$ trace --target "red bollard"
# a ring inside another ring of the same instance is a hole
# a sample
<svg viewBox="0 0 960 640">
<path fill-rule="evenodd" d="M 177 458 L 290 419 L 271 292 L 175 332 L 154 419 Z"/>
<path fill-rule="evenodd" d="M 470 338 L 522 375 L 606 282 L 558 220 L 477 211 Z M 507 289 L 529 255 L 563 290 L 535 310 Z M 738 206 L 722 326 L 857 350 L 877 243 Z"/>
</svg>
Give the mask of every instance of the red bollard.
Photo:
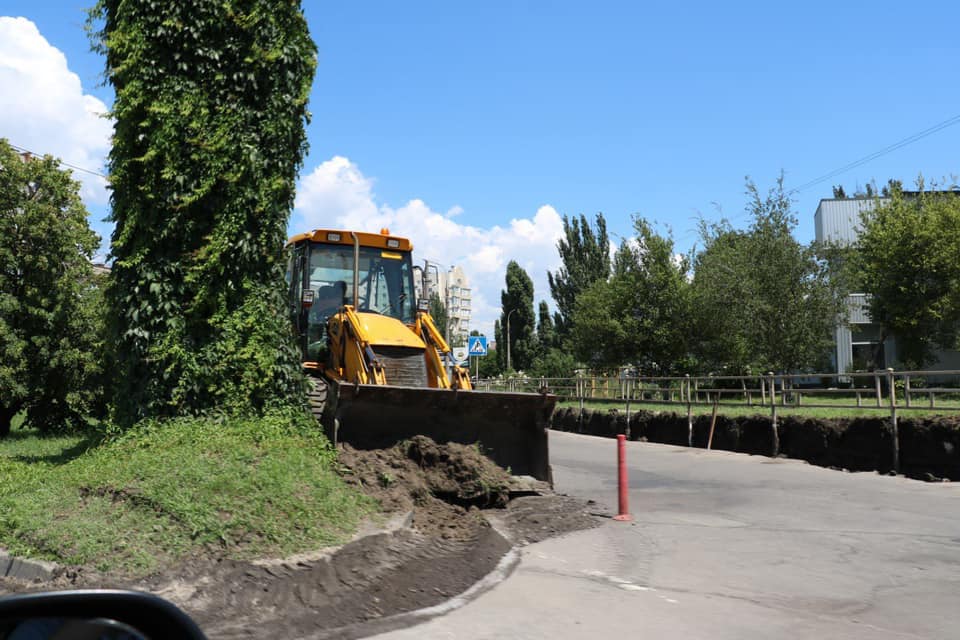
<svg viewBox="0 0 960 640">
<path fill-rule="evenodd" d="M 626 462 L 626 450 L 625 448 L 626 436 L 621 434 L 617 436 L 618 464 L 618 493 L 619 513 L 612 519 L 620 521 L 631 521 L 632 519 L 629 513 L 628 502 L 628 476 Z"/>
</svg>

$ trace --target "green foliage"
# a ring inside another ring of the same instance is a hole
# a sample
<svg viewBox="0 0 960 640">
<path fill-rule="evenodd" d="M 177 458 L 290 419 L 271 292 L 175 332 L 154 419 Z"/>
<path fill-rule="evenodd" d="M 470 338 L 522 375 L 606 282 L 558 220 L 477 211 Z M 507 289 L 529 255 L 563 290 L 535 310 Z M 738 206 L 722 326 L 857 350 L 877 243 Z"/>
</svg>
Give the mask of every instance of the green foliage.
<svg viewBox="0 0 960 640">
<path fill-rule="evenodd" d="M 429 312 L 437 328 L 441 335 L 446 336 L 448 325 L 448 316 L 446 308 L 438 293 L 435 292 L 430 295 L 429 302 Z"/>
<path fill-rule="evenodd" d="M 537 338 L 541 353 L 555 347 L 559 347 L 559 342 L 553 320 L 550 313 L 548 305 L 546 301 L 540 301 L 538 311 Z"/>
<path fill-rule="evenodd" d="M 891 334 L 897 337 L 897 357 L 909 367 L 920 367 L 935 362 L 934 348 L 958 348 L 960 338 L 960 200 L 955 193 L 925 191 L 921 182 L 919 194 L 908 197 L 894 184 L 887 203 L 878 202 L 875 209 L 862 215 L 863 229 L 854 254 L 863 291 L 870 294 L 870 317 L 883 327 L 883 339 Z"/>
<path fill-rule="evenodd" d="M 622 278 L 613 278 L 609 281 L 599 280 L 588 286 L 577 298 L 577 304 L 572 315 L 569 341 L 575 357 L 594 371 L 606 371 L 628 362 L 631 354 L 632 322 L 626 315 L 626 306 L 630 293 L 627 282 Z"/>
<path fill-rule="evenodd" d="M 574 376 L 577 366 L 577 362 L 574 357 L 569 351 L 555 347 L 551 347 L 545 350 L 541 350 L 535 359 L 529 371 L 530 375 L 551 378 L 568 378 Z"/>
<path fill-rule="evenodd" d="M 108 78 L 116 93 L 112 114 L 116 122 L 110 159 L 114 270 L 108 300 L 111 309 L 116 418 L 126 426 L 143 417 L 202 413 L 220 405 L 241 412 L 256 411 L 303 396 L 298 354 L 286 318 L 281 250 L 294 195 L 295 179 L 305 148 L 306 105 L 317 57 L 299 2 L 275 0 L 196 0 L 192 2 L 144 3 L 100 0 L 90 14 L 95 48 L 106 55 Z"/>
<path fill-rule="evenodd" d="M 686 257 L 675 255 L 672 237 L 658 234 L 645 218 L 635 217 L 636 246 L 623 242 L 614 257 L 613 274 L 608 281 L 597 281 L 580 297 L 573 319 L 571 338 L 575 355 L 596 370 L 610 370 L 627 363 L 638 365 L 646 374 L 660 375 L 680 372 L 689 369 L 689 352 L 690 326 L 689 315 L 690 287 L 687 277 L 690 263 Z"/>
<path fill-rule="evenodd" d="M 343 541 L 355 527 L 360 517 L 374 509 L 370 501 L 344 485 L 336 472 L 335 452 L 309 415 L 289 409 L 243 419 L 183 418 L 170 421 L 146 421 L 101 443 L 95 438 L 38 438 L 35 432 L 21 430 L 0 447 L 0 546 L 15 553 L 73 564 L 93 565 L 102 570 L 125 570 L 141 575 L 208 548 L 233 558 L 280 556 L 315 549 Z"/>
<path fill-rule="evenodd" d="M 844 312 L 842 283 L 830 279 L 831 266 L 818 256 L 814 247 L 801 245 L 791 235 L 797 223 L 789 196 L 784 190 L 782 175 L 766 196 L 762 197 L 754 184 L 747 180 L 748 211 L 754 220 L 747 231 L 735 231 L 725 223 L 702 227 L 704 247 L 695 257 L 692 295 L 699 339 L 699 355 L 707 368 L 737 373 L 752 370 L 794 371 L 817 366 L 832 343 L 832 331 Z"/>
<path fill-rule="evenodd" d="M 527 370 L 532 364 L 537 352 L 537 344 L 534 328 L 536 319 L 533 308 L 534 285 L 528 274 L 513 260 L 508 263 L 505 277 L 506 289 L 501 291 L 501 326 L 509 329 L 509 335 L 505 336 L 504 350 L 509 348 L 511 368 L 516 371 Z M 509 340 L 509 347 L 505 344 Z"/>
<path fill-rule="evenodd" d="M 479 371 L 479 378 L 493 378 L 498 376 L 504 371 L 499 363 L 499 354 L 497 349 L 488 345 L 488 355 L 473 359 L 477 361 L 476 365 Z"/>
<path fill-rule="evenodd" d="M 607 280 L 611 266 L 605 219 L 599 212 L 596 217 L 596 231 L 592 228 L 584 215 L 570 219 L 563 217 L 564 237 L 556 244 L 563 264 L 556 273 L 547 272 L 550 292 L 557 305 L 558 313 L 554 323 L 560 340 L 565 339 L 569 334 L 578 298 L 590 285 L 599 280 Z"/>
<path fill-rule="evenodd" d="M 501 373 L 506 370 L 506 346 L 503 327 L 501 326 L 500 319 L 496 319 L 494 325 L 494 341 L 495 347 L 488 350 L 490 354 L 488 357 L 494 357 L 496 362 L 497 374 Z"/>
<path fill-rule="evenodd" d="M 79 183 L 72 179 L 69 171 L 60 171 L 57 160 L 49 156 L 24 160 L 4 140 L 0 140 L 0 438 L 9 432 L 13 416 L 25 410 L 28 424 L 44 431 L 82 427 L 86 417 L 102 407 L 101 370 L 102 328 L 99 281 L 95 279 L 90 260 L 100 241 L 88 224 L 86 211 L 79 197 Z"/>
</svg>

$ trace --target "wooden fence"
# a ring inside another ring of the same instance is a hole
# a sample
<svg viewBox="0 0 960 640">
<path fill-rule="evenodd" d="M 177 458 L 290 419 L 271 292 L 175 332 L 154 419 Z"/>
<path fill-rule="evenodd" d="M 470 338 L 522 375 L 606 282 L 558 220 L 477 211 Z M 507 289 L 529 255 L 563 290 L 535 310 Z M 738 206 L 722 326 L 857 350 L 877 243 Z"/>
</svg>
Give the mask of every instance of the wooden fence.
<svg viewBox="0 0 960 640">
<path fill-rule="evenodd" d="M 693 407 L 712 406 L 716 415 L 717 407 L 751 407 L 770 414 L 774 451 L 778 450 L 777 433 L 778 413 L 786 408 L 871 409 L 888 412 L 893 433 L 893 462 L 895 470 L 899 468 L 898 419 L 901 413 L 913 411 L 960 413 L 960 371 L 899 371 L 887 370 L 841 374 L 768 374 L 748 376 L 708 376 L 656 377 L 625 375 L 614 377 L 579 376 L 572 378 L 520 378 L 479 380 L 476 386 L 479 390 L 525 392 L 549 391 L 564 401 L 577 401 L 582 415 L 585 402 L 625 405 L 628 422 L 632 408 L 637 410 L 645 405 L 673 405 L 686 411 L 692 442 L 693 426 Z"/>
</svg>

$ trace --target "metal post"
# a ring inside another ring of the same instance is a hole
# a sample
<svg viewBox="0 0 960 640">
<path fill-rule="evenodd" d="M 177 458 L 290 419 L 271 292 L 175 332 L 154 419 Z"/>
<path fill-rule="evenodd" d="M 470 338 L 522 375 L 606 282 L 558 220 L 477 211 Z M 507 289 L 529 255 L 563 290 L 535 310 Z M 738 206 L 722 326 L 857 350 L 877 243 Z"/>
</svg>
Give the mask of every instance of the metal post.
<svg viewBox="0 0 960 640">
<path fill-rule="evenodd" d="M 625 379 L 626 391 L 626 419 L 625 436 L 629 439 L 631 435 L 630 419 L 631 417 L 631 384 L 632 382 L 629 376 Z"/>
<path fill-rule="evenodd" d="M 583 429 L 584 398 L 584 388 L 583 375 L 581 370 L 577 370 L 577 394 L 579 402 L 578 431 L 582 433 Z"/>
<path fill-rule="evenodd" d="M 898 426 L 897 407 L 894 380 L 894 372 L 891 367 L 886 370 L 887 381 L 889 389 L 890 407 L 891 411 L 892 441 L 893 467 L 895 472 L 899 473 L 900 469 L 899 456 L 899 445 Z"/>
<path fill-rule="evenodd" d="M 691 382 L 689 374 L 685 374 L 686 390 L 686 401 L 688 425 L 688 446 L 693 447 L 693 425 L 691 399 Z"/>
<path fill-rule="evenodd" d="M 617 521 L 630 521 L 632 518 L 629 513 L 628 500 L 628 474 L 626 462 L 625 436 L 621 434 L 617 436 L 618 464 L 618 514 L 612 518 Z"/>
<path fill-rule="evenodd" d="M 773 372 L 768 372 L 771 403 L 771 411 L 772 445 L 772 457 L 779 455 L 779 441 L 776 396 L 776 391 L 775 378 Z"/>
<path fill-rule="evenodd" d="M 910 386 L 910 376 L 908 373 L 905 377 L 905 387 L 904 398 L 906 407 L 911 407 Z"/>
<path fill-rule="evenodd" d="M 881 382 L 880 381 L 879 370 L 874 370 L 875 387 L 876 401 L 876 406 L 881 408 L 882 404 Z"/>
</svg>

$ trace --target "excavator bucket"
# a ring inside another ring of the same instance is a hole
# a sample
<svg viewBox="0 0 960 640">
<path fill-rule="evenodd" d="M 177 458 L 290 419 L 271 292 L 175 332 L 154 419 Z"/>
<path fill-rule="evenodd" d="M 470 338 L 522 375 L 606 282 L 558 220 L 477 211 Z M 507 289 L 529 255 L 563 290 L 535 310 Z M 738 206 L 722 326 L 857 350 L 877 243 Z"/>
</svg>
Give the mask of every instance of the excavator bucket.
<svg viewBox="0 0 960 640">
<path fill-rule="evenodd" d="M 330 441 L 347 443 L 359 449 L 385 448 L 416 435 L 424 435 L 439 443 L 478 444 L 484 454 L 515 476 L 528 476 L 553 485 L 548 453 L 548 422 L 556 401 L 556 396 L 545 394 L 488 392 L 397 386 L 383 386 L 330 382 L 326 415 L 336 419 L 326 419 L 324 427 Z"/>
</svg>

